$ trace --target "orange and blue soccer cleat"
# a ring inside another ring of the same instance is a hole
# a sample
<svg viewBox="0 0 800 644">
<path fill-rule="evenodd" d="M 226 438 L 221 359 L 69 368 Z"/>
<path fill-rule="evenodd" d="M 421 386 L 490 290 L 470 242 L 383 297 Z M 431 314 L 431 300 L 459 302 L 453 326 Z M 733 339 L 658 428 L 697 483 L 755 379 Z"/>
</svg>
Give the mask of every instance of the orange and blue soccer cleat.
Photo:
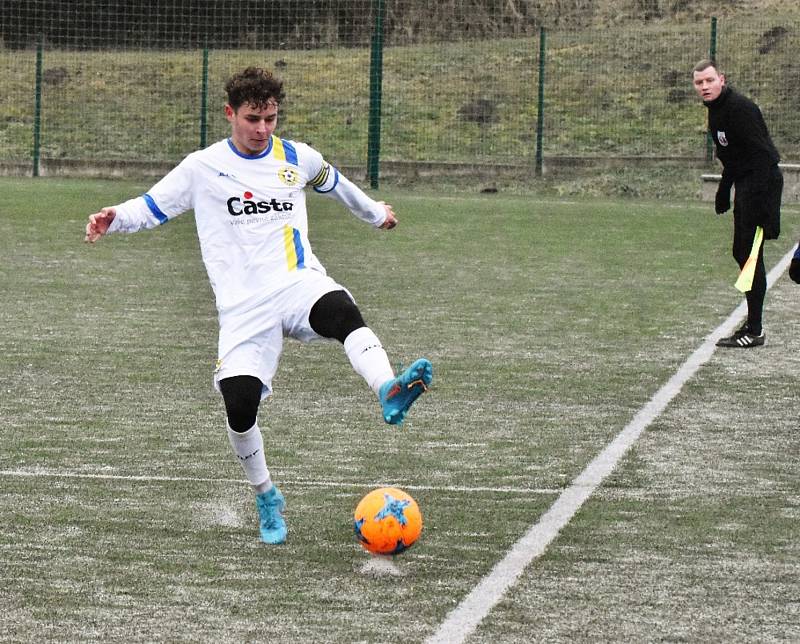
<svg viewBox="0 0 800 644">
<path fill-rule="evenodd" d="M 381 386 L 379 392 L 379 397 L 382 407 L 383 416 L 386 423 L 396 425 L 402 424 L 407 412 L 416 399 L 425 392 L 432 381 L 432 366 L 429 360 L 421 357 L 394 379 L 388 381 Z"/>
</svg>

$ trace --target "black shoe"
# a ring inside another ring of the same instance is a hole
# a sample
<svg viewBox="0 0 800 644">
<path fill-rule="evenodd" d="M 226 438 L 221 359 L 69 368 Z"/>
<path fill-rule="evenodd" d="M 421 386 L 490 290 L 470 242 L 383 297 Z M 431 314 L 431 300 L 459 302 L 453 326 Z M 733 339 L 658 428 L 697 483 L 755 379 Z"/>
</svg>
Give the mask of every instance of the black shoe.
<svg viewBox="0 0 800 644">
<path fill-rule="evenodd" d="M 745 324 L 731 336 L 719 339 L 715 346 L 719 347 L 736 348 L 750 348 L 760 346 L 765 344 L 765 334 L 763 330 L 759 335 L 755 334 L 751 331 L 749 326 Z"/>
</svg>

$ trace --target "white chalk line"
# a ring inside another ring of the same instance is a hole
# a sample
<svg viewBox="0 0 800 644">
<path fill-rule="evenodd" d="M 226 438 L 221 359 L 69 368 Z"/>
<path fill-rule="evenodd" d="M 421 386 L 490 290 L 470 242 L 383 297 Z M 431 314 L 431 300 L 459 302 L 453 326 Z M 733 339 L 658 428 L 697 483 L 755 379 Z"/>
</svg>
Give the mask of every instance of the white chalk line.
<svg viewBox="0 0 800 644">
<path fill-rule="evenodd" d="M 447 616 L 435 633 L 426 640 L 426 644 L 457 644 L 464 641 L 517 581 L 526 567 L 535 559 L 541 556 L 549 545 L 576 514 L 580 508 L 612 471 L 641 434 L 664 410 L 671 400 L 679 393 L 683 386 L 712 356 L 718 339 L 730 334 L 746 313 L 746 303 L 744 299 L 721 325 L 715 329 L 655 394 L 606 448 L 595 457 L 539 520 L 514 544 L 509 552 Z M 796 245 L 768 273 L 768 290 L 787 269 Z"/>
<path fill-rule="evenodd" d="M 289 487 L 367 489 L 389 486 L 398 487 L 408 491 L 428 491 L 439 492 L 525 495 L 552 495 L 560 493 L 564 488 L 538 488 L 471 486 L 429 485 L 405 484 L 394 482 L 369 481 L 357 482 L 329 481 L 311 479 L 283 478 L 279 484 Z M 79 472 L 42 468 L 30 469 L 0 470 L 0 477 L 78 479 L 104 480 L 138 482 L 198 483 L 250 485 L 247 480 L 231 478 L 197 477 L 178 477 L 151 475 L 129 475 L 89 472 Z"/>
</svg>

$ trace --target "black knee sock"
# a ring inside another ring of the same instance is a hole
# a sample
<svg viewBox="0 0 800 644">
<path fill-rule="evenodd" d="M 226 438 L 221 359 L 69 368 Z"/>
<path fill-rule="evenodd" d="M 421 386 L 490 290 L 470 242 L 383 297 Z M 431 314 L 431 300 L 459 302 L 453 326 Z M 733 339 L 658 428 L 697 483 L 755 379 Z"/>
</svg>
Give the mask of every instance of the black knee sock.
<svg viewBox="0 0 800 644">
<path fill-rule="evenodd" d="M 751 290 L 746 293 L 746 298 L 748 306 L 748 315 L 747 320 L 750 331 L 756 335 L 760 335 L 762 331 L 762 316 L 767 284 L 765 267 L 763 259 L 761 255 L 757 263 Z"/>
<path fill-rule="evenodd" d="M 255 424 L 263 386 L 258 378 L 251 376 L 235 376 L 219 380 L 219 385 L 225 404 L 229 427 L 236 432 L 245 432 Z"/>
<path fill-rule="evenodd" d="M 313 306 L 309 315 L 309 323 L 312 329 L 322 337 L 338 339 L 342 344 L 350 333 L 359 328 L 366 326 L 360 311 L 357 306 L 345 291 L 341 290 L 325 293 Z"/>
</svg>

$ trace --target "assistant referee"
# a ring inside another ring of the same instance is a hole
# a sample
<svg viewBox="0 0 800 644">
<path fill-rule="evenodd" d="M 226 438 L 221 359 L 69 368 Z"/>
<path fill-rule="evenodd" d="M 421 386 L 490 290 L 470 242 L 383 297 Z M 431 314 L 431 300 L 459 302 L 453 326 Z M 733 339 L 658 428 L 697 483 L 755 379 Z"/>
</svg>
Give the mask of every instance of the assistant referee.
<svg viewBox="0 0 800 644">
<path fill-rule="evenodd" d="M 708 109 L 708 127 L 715 144 L 717 156 L 724 167 L 715 200 L 715 210 L 719 215 L 730 209 L 730 190 L 735 188 L 733 217 L 734 221 L 733 256 L 741 269 L 749 257 L 757 227 L 762 227 L 765 239 L 777 239 L 780 233 L 780 212 L 783 178 L 778 165 L 780 156 L 772 141 L 760 109 L 753 101 L 727 86 L 725 76 L 714 61 L 706 59 L 699 62 L 693 69 L 694 87 Z M 718 340 L 717 347 L 748 348 L 764 345 L 766 337 L 762 325 L 762 315 L 767 284 L 762 245 L 758 257 L 752 287 L 746 294 L 748 312 L 746 321 L 733 335 Z"/>
</svg>

